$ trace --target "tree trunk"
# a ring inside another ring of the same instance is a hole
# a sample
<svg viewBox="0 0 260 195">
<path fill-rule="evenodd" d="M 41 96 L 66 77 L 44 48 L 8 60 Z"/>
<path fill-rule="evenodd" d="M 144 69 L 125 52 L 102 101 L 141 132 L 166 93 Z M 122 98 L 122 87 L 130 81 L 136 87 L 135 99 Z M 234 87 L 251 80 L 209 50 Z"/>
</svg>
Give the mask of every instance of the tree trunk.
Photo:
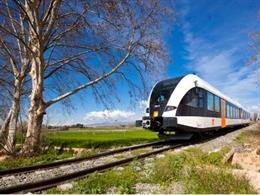
<svg viewBox="0 0 260 195">
<path fill-rule="evenodd" d="M 42 91 L 43 81 L 41 76 L 37 75 L 37 71 L 38 73 L 40 72 L 35 70 L 40 68 L 38 67 L 40 66 L 37 67 L 35 60 L 32 64 L 31 76 L 32 80 L 32 91 L 30 99 L 30 106 L 28 116 L 28 124 L 26 136 L 24 146 L 23 144 L 22 152 L 23 154 L 28 155 L 38 152 L 40 148 L 40 135 L 43 118 L 45 111 L 46 108 L 42 98 Z"/>
<path fill-rule="evenodd" d="M 14 95 L 11 110 L 11 115 L 7 130 L 8 131 L 8 135 L 4 144 L 5 144 L 4 149 L 9 153 L 14 153 L 15 151 L 15 147 L 16 135 L 18 119 L 19 114 L 20 110 L 20 100 L 22 88 L 23 82 L 24 81 L 19 78 L 15 80 L 15 84 Z"/>
<path fill-rule="evenodd" d="M 7 116 L 6 117 L 6 118 L 3 123 L 0 131 L 0 138 L 1 146 L 4 146 L 6 142 L 7 132 L 8 134 L 8 129 L 10 121 L 12 115 L 12 111 L 11 108 Z"/>
<path fill-rule="evenodd" d="M 32 58 L 31 65 L 31 69 L 30 74 L 32 82 L 32 89 L 30 97 L 30 106 L 28 116 L 28 124 L 26 136 L 24 144 L 21 152 L 25 155 L 31 155 L 38 152 L 40 149 L 40 136 L 42 123 L 44 114 L 45 114 L 46 106 L 45 102 L 43 100 L 43 85 L 44 61 L 42 49 L 41 45 L 39 40 L 36 40 L 34 46 L 33 44 L 32 50 L 34 53 L 34 57 Z"/>
<path fill-rule="evenodd" d="M 45 114 L 46 106 L 43 100 L 43 87 L 44 69 L 45 63 L 43 55 L 43 42 L 42 38 L 43 38 L 42 32 L 40 28 L 41 26 L 38 16 L 39 16 L 37 5 L 38 5 L 36 0 L 33 1 L 26 1 L 26 6 L 27 14 L 29 18 L 32 22 L 32 26 L 29 27 L 30 35 L 31 45 L 30 45 L 32 53 L 31 66 L 30 74 L 32 82 L 32 88 L 30 98 L 30 106 L 28 116 L 28 124 L 26 136 L 24 144 L 21 152 L 25 155 L 31 155 L 39 151 L 40 147 L 40 136 L 42 123 L 44 114 Z M 29 2 L 30 5 L 27 4 Z"/>
</svg>

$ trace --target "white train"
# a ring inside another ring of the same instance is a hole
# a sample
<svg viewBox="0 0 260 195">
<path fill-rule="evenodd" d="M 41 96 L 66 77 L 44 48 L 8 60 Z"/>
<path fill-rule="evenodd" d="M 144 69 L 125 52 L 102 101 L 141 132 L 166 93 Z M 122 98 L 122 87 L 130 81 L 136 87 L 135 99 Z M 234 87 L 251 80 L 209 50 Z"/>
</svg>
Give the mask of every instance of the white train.
<svg viewBox="0 0 260 195">
<path fill-rule="evenodd" d="M 193 74 L 189 74 L 185 76 L 173 79 L 164 80 L 156 83 L 150 93 L 148 101 L 148 104 L 145 115 L 142 119 L 142 127 L 163 133 L 165 131 L 175 131 L 198 132 L 202 132 L 219 129 L 231 126 L 244 125 L 248 124 L 250 121 L 250 113 L 237 102 L 226 96 L 205 81 Z"/>
</svg>

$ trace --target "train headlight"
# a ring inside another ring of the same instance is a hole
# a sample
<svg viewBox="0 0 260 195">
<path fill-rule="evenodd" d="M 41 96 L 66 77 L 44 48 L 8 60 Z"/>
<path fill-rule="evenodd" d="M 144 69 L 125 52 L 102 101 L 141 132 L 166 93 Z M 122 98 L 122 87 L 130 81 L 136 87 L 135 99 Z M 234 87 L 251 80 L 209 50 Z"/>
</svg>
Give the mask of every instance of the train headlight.
<svg viewBox="0 0 260 195">
<path fill-rule="evenodd" d="M 166 106 L 165 111 L 171 111 L 176 109 L 176 107 L 174 106 Z"/>
</svg>

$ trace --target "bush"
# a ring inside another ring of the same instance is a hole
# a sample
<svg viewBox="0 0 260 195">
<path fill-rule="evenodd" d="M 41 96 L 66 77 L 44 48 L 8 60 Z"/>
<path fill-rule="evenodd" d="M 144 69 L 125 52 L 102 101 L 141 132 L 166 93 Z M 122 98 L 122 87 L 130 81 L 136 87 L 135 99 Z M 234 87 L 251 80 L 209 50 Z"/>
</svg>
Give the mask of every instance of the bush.
<svg viewBox="0 0 260 195">
<path fill-rule="evenodd" d="M 151 179 L 150 177 L 151 182 L 158 183 L 168 183 L 174 180 L 176 181 L 180 179 L 185 160 L 186 160 L 186 156 L 184 155 L 176 155 L 174 156 L 168 155 L 163 159 L 157 159 L 154 165 L 153 169 L 153 173 L 151 175 Z"/>
<path fill-rule="evenodd" d="M 218 170 L 192 168 L 189 174 L 185 180 L 185 189 L 186 193 L 196 193 L 203 194 L 205 193 L 210 194 L 214 193 L 212 194 L 237 193 L 243 193 L 241 194 L 250 193 L 256 193 L 250 185 L 248 181 L 243 177 L 239 178 L 234 177 L 231 173 L 224 169 L 222 170 L 216 169 Z"/>
</svg>

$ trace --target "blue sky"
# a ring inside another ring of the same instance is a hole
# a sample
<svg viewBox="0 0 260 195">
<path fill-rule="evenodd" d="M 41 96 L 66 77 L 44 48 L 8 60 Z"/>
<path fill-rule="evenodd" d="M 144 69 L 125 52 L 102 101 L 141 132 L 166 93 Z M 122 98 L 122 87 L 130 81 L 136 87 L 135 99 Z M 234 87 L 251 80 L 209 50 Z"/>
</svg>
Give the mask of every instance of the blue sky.
<svg viewBox="0 0 260 195">
<path fill-rule="evenodd" d="M 260 31 L 260 18 L 257 19 L 257 14 L 260 9 L 260 0 L 218 0 L 214 1 L 210 0 L 177 0 L 175 3 L 176 15 L 176 19 L 172 25 L 172 29 L 163 37 L 170 55 L 171 61 L 163 75 L 168 78 L 174 77 L 194 72 L 233 99 L 238 101 L 250 110 L 260 112 L 260 64 L 256 63 L 249 65 L 245 64 L 252 54 L 250 37 L 250 33 Z M 52 124 L 63 124 L 82 123 L 87 124 L 111 121 L 132 121 L 142 116 L 145 101 L 136 102 L 136 105 L 131 105 L 127 91 L 123 85 L 118 87 L 120 102 L 116 102 L 112 110 L 106 110 L 103 105 L 97 104 L 90 93 L 84 93 L 83 102 L 76 96 L 72 98 L 75 109 L 68 113 L 64 110 L 60 104 L 54 106 L 47 111 L 47 123 Z M 162 76 L 158 74 L 158 78 Z"/>
</svg>

